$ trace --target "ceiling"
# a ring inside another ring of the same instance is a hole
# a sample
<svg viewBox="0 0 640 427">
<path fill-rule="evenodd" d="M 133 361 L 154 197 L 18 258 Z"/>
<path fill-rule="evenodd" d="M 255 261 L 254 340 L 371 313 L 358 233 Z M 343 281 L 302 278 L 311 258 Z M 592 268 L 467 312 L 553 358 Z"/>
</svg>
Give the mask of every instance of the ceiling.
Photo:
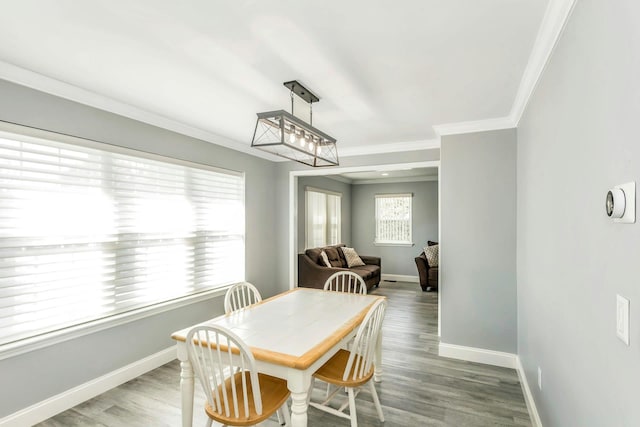
<svg viewBox="0 0 640 427">
<path fill-rule="evenodd" d="M 59 0 L 52 2 L 24 0 L 5 3 L 0 18 L 0 61 L 59 83 L 50 92 L 76 90 L 75 95 L 55 93 L 82 101 L 90 98 L 107 110 L 167 126 L 219 144 L 249 151 L 257 112 L 290 108 L 289 92 L 281 83 L 296 78 L 322 99 L 314 107 L 314 125 L 337 139 L 341 156 L 373 152 L 387 152 L 430 147 L 437 136 L 433 126 L 501 118 L 510 115 L 549 0 L 496 0 L 314 1 L 133 0 L 128 2 Z M 0 78 L 10 79 L 0 71 Z"/>
</svg>

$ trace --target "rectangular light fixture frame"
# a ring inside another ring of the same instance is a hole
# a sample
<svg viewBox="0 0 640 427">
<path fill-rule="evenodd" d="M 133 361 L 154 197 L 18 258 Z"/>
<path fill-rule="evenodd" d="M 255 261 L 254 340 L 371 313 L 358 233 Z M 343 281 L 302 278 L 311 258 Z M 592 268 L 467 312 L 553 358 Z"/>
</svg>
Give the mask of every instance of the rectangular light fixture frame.
<svg viewBox="0 0 640 427">
<path fill-rule="evenodd" d="M 277 110 L 257 114 L 257 121 L 251 146 L 276 155 L 314 167 L 338 166 L 339 162 L 336 144 L 336 139 L 323 132 L 284 110 Z"/>
</svg>

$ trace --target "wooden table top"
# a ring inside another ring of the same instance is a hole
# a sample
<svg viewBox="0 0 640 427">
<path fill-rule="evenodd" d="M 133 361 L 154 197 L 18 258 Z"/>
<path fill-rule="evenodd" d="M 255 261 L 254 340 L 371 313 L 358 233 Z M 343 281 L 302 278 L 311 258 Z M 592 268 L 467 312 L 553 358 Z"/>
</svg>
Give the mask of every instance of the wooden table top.
<svg viewBox="0 0 640 427">
<path fill-rule="evenodd" d="M 356 328 L 361 323 L 369 309 L 377 300 L 386 297 L 367 295 L 351 294 L 306 288 L 296 288 L 263 301 L 253 306 L 208 320 L 199 325 L 221 325 L 231 330 L 250 346 L 255 359 L 298 369 L 306 369 Z M 172 338 L 178 341 L 185 341 L 187 334 L 191 327 L 173 333 Z"/>
</svg>

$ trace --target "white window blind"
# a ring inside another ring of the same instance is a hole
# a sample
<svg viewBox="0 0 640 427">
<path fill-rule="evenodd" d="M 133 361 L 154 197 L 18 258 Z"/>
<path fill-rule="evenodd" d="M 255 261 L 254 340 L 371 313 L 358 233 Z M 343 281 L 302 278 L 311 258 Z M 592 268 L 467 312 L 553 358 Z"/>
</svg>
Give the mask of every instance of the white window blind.
<svg viewBox="0 0 640 427">
<path fill-rule="evenodd" d="M 1 133 L 0 142 L 0 345 L 174 299 L 231 283 L 244 280 L 244 177 L 241 173 L 203 168 L 161 160 L 129 150 L 106 151 L 85 146 Z"/>
<path fill-rule="evenodd" d="M 331 193 L 315 189 L 307 188 L 305 192 L 306 204 L 306 247 L 310 248 L 338 244 L 341 240 L 341 195 L 336 193 Z"/>
<path fill-rule="evenodd" d="M 412 239 L 412 194 L 384 194 L 375 196 L 375 219 L 376 224 L 375 239 L 375 244 L 396 244 L 409 245 L 413 244 Z"/>
</svg>

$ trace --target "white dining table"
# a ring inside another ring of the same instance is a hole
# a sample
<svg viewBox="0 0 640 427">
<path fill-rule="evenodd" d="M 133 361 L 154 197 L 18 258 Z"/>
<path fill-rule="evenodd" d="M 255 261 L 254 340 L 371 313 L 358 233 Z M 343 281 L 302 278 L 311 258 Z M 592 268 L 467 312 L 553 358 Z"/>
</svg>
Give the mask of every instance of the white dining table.
<svg viewBox="0 0 640 427">
<path fill-rule="evenodd" d="M 386 297 L 335 292 L 306 288 L 295 288 L 244 309 L 208 320 L 198 325 L 220 325 L 229 328 L 248 344 L 256 360 L 258 370 L 269 375 L 285 379 L 291 394 L 291 419 L 293 427 L 307 427 L 307 395 L 312 379 L 312 374 L 353 338 L 370 307 L 378 300 Z M 181 364 L 182 426 L 192 427 L 194 391 L 194 373 L 188 357 L 185 339 L 191 327 L 173 333 L 172 338 L 177 342 L 177 354 Z M 381 356 L 381 337 L 377 345 L 374 381 L 382 381 Z"/>
</svg>

